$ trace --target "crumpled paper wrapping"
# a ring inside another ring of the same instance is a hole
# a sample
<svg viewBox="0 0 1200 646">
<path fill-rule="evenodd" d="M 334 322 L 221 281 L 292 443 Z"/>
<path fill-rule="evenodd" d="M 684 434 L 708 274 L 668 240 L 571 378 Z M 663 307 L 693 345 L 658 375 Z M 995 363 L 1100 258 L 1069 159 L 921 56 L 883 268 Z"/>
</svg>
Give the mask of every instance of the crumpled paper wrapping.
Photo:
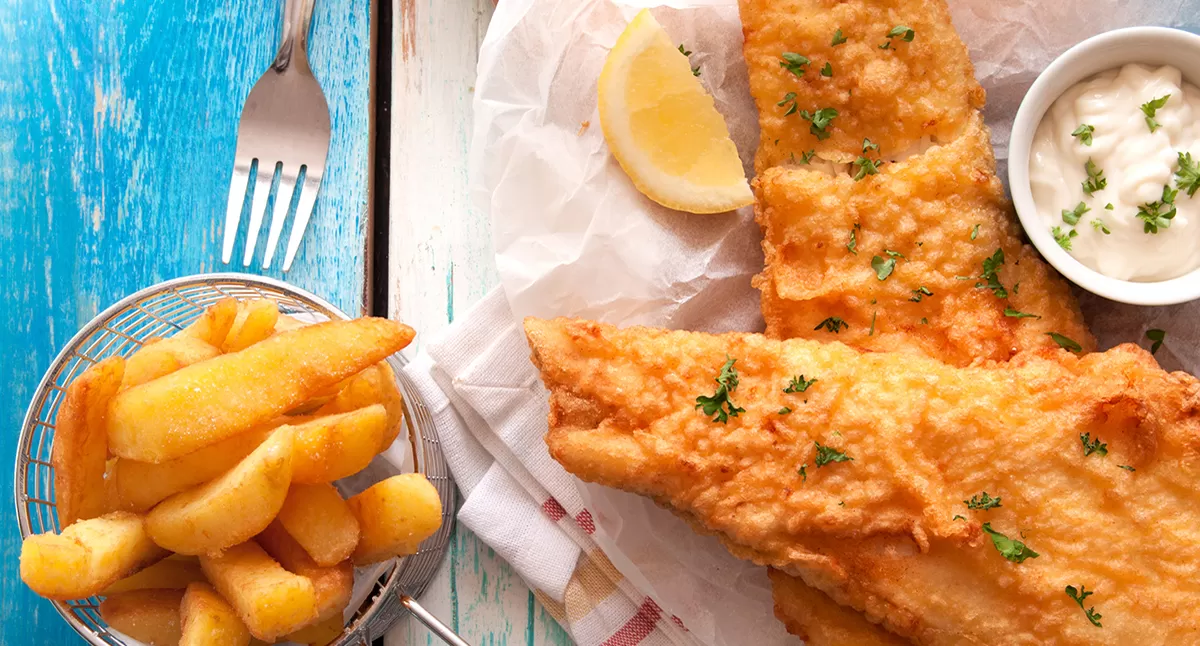
<svg viewBox="0 0 1200 646">
<path fill-rule="evenodd" d="M 725 119 L 749 174 L 757 141 L 757 117 L 748 89 L 736 0 L 617 3 L 610 0 L 501 0 L 481 49 L 475 103 L 475 131 L 470 161 L 472 200 L 491 217 L 499 276 L 516 316 L 579 316 L 626 325 L 642 324 L 707 331 L 761 330 L 758 295 L 749 281 L 762 267 L 759 232 L 750 207 L 724 215 L 690 215 L 663 208 L 639 194 L 607 150 L 596 111 L 596 82 L 607 52 L 628 21 L 643 6 L 649 6 L 674 41 L 685 44 Z M 795 644 L 774 618 L 765 570 L 729 556 L 713 538 L 698 536 L 679 519 L 645 499 L 598 486 L 580 485 L 599 526 L 598 539 L 620 571 L 671 613 L 680 617 L 696 639 L 715 646 Z M 1200 0 L 1141 2 L 1130 0 L 949 0 L 956 27 L 968 45 L 978 78 L 988 92 L 987 116 L 1004 178 L 1008 131 L 1022 96 L 1041 69 L 1068 47 L 1090 35 L 1127 25 L 1154 24 L 1184 27 L 1200 24 Z M 1167 369 L 1200 366 L 1200 344 L 1182 342 L 1197 331 L 1197 307 L 1145 308 L 1121 306 L 1084 294 L 1084 308 L 1102 345 L 1143 341 L 1146 328 L 1168 329 L 1167 343 L 1157 356 Z"/>
</svg>

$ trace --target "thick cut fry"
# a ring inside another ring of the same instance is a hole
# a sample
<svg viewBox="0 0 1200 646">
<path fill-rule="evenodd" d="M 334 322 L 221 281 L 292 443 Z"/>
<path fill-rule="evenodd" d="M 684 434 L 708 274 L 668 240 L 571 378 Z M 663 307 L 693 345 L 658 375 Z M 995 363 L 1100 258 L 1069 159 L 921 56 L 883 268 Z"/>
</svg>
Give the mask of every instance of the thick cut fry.
<svg viewBox="0 0 1200 646">
<path fill-rule="evenodd" d="M 317 601 L 313 584 L 308 578 L 288 572 L 275 561 L 256 542 L 250 541 L 230 548 L 219 556 L 201 556 L 201 567 L 211 583 L 234 608 L 253 636 L 269 643 L 279 636 L 293 632 L 313 622 L 317 616 Z"/>
<path fill-rule="evenodd" d="M 89 368 L 69 384 L 58 411 L 51 456 L 51 463 L 54 469 L 55 498 L 61 524 L 65 528 L 77 520 L 96 517 L 104 513 L 106 505 L 104 482 L 107 454 L 106 420 L 109 403 L 117 393 L 125 367 L 125 360 L 115 355 Z"/>
<path fill-rule="evenodd" d="M 251 637 L 248 629 L 229 603 L 224 599 L 208 583 L 193 583 L 187 587 L 181 602 L 180 609 L 182 633 L 178 646 L 248 646 Z"/>
<path fill-rule="evenodd" d="M 334 641 L 341 635 L 345 628 L 343 619 L 339 612 L 338 616 L 332 616 L 317 623 L 285 636 L 284 641 L 311 646 L 326 646 Z"/>
<path fill-rule="evenodd" d="M 143 569 L 110 585 L 102 592 L 102 596 L 142 589 L 183 589 L 192 583 L 205 581 L 197 559 L 193 557 L 173 555 Z"/>
<path fill-rule="evenodd" d="M 222 352 L 235 352 L 246 348 L 270 336 L 274 333 L 279 317 L 279 312 L 276 303 L 268 299 L 257 299 L 249 301 L 239 302 L 239 311 L 230 330 L 221 347 Z"/>
<path fill-rule="evenodd" d="M 332 321 L 277 334 L 248 348 L 193 365 L 120 393 L 112 402 L 107 423 L 111 451 L 120 458 L 161 463 L 258 426 L 304 402 L 323 389 L 362 370 L 406 346 L 416 333 L 406 325 L 380 318 L 366 318 L 349 321 Z"/>
<path fill-rule="evenodd" d="M 275 428 L 271 423 L 260 428 L 231 437 L 183 456 L 157 464 L 116 458 L 110 476 L 115 488 L 119 508 L 143 512 L 169 497 L 211 480 L 237 465 L 266 439 Z"/>
<path fill-rule="evenodd" d="M 204 341 L 215 348 L 221 348 L 233 324 L 238 312 L 237 300 L 230 298 L 224 298 L 206 309 L 197 320 L 184 329 L 181 333 Z"/>
<path fill-rule="evenodd" d="M 329 567 L 346 560 L 354 551 L 359 539 L 359 528 L 356 518 L 333 485 L 326 483 L 308 485 L 296 483 L 292 486 L 282 507 L 279 511 L 277 520 L 319 565 Z"/>
<path fill-rule="evenodd" d="M 114 594 L 108 597 L 99 605 L 100 616 L 111 628 L 150 646 L 177 646 L 181 637 L 180 607 L 183 590 L 146 589 Z"/>
<path fill-rule="evenodd" d="M 96 595 L 115 582 L 167 556 L 167 552 L 153 543 L 149 537 L 142 517 L 128 512 L 114 512 L 101 517 L 80 521 L 65 529 L 61 535 L 49 533 L 29 536 L 23 541 L 20 558 L 20 573 L 22 580 L 34 591 L 44 597 L 57 600 L 72 600 Z"/>
<path fill-rule="evenodd" d="M 381 439 L 388 428 L 388 417 L 385 407 L 377 404 L 347 413 L 323 416 L 291 427 L 296 435 L 293 462 L 293 482 L 305 484 L 327 483 L 354 474 L 366 467 L 380 450 Z"/>
<path fill-rule="evenodd" d="M 441 525 L 442 505 L 436 489 L 423 475 L 414 473 L 394 476 L 378 483 L 346 501 L 359 521 L 360 539 L 352 558 L 357 566 L 383 561 L 395 556 L 415 553 L 421 541 L 434 534 Z"/>
<path fill-rule="evenodd" d="M 218 478 L 196 488 L 170 497 L 152 509 L 146 519 L 147 530 L 156 543 L 178 553 L 195 555 L 217 552 L 250 539 L 263 530 L 278 513 L 287 494 L 291 476 L 292 431 L 282 427 L 239 464 Z"/>
<path fill-rule="evenodd" d="M 274 522 L 255 539 L 266 552 L 290 572 L 306 577 L 312 582 L 316 594 L 318 613 L 318 621 L 335 617 L 340 623 L 343 611 L 350 602 L 353 583 L 353 565 L 348 560 L 331 567 L 320 567 L 278 521 Z"/>
<path fill-rule="evenodd" d="M 381 442 L 379 451 L 385 450 L 393 443 L 400 432 L 404 410 L 404 403 L 395 381 L 395 376 L 387 362 L 382 361 L 348 380 L 343 388 L 328 402 L 317 409 L 316 414 L 322 415 L 347 412 L 375 404 L 381 404 L 386 408 L 388 416 L 388 425 Z"/>
<path fill-rule="evenodd" d="M 120 385 L 123 390 L 148 382 L 186 366 L 220 355 L 219 350 L 203 340 L 186 334 L 181 334 L 176 336 L 147 343 L 127 359 L 124 377 Z"/>
</svg>

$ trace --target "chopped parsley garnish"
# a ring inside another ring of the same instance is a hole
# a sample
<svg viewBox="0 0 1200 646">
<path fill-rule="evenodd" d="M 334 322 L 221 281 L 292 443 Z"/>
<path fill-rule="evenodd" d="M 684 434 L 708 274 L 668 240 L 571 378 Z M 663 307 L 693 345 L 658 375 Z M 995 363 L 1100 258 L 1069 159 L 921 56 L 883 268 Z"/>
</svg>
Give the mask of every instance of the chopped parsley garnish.
<svg viewBox="0 0 1200 646">
<path fill-rule="evenodd" d="M 913 302 L 921 302 L 924 296 L 933 296 L 932 291 L 922 285 L 916 289 L 912 290 L 913 296 L 909 300 Z"/>
<path fill-rule="evenodd" d="M 778 413 L 780 415 L 784 415 L 788 414 L 792 412 L 791 408 L 785 406 L 785 407 L 781 408 Z"/>
<path fill-rule="evenodd" d="M 992 497 L 985 491 L 980 494 L 974 496 L 969 500 L 963 501 L 969 509 L 978 510 L 986 510 L 1001 507 L 1001 497 Z"/>
<path fill-rule="evenodd" d="M 1101 456 L 1107 456 L 1108 452 L 1107 445 L 1099 440 L 1099 438 L 1091 438 L 1090 433 L 1084 433 L 1079 436 L 1084 450 L 1085 457 L 1089 456 L 1095 453 Z"/>
<path fill-rule="evenodd" d="M 976 283 L 976 288 L 985 288 L 990 289 L 997 298 L 1008 298 L 1008 292 L 1000 282 L 997 273 L 999 269 L 1005 262 L 1005 257 L 1002 248 L 998 248 L 990 258 L 985 258 L 982 262 L 982 272 L 979 278 L 987 283 L 981 282 Z"/>
<path fill-rule="evenodd" d="M 1140 107 L 1145 116 L 1145 120 L 1151 132 L 1155 132 L 1161 126 L 1155 119 L 1157 109 L 1164 107 L 1171 95 L 1168 94 L 1143 104 Z"/>
<path fill-rule="evenodd" d="M 873 314 L 870 327 L 868 336 L 870 337 L 873 336 L 875 330 L 875 326 L 877 315 L 877 309 Z"/>
<path fill-rule="evenodd" d="M 851 229 L 849 241 L 846 246 L 847 248 L 852 254 L 857 255 L 857 246 L 856 231 L 861 227 L 857 224 Z"/>
<path fill-rule="evenodd" d="M 1130 472 L 1134 472 L 1137 470 L 1133 467 L 1128 465 L 1118 465 L 1118 469 L 1119 468 L 1126 470 Z"/>
<path fill-rule="evenodd" d="M 1114 210 L 1114 205 L 1111 203 L 1107 203 L 1104 208 L 1111 211 Z"/>
<path fill-rule="evenodd" d="M 1033 314 L 1018 311 L 1011 307 L 1006 307 L 1003 314 L 1007 317 L 1018 318 L 1034 318 L 1038 319 L 1043 318 L 1039 315 Z"/>
<path fill-rule="evenodd" d="M 1075 341 L 1065 336 L 1055 332 L 1048 332 L 1047 335 L 1052 337 L 1053 340 L 1062 348 L 1077 353 L 1081 353 L 1082 349 L 1081 345 Z"/>
<path fill-rule="evenodd" d="M 817 452 L 815 460 L 815 464 L 819 468 L 833 462 L 844 462 L 854 460 L 838 449 L 822 445 L 818 442 L 815 442 Z"/>
<path fill-rule="evenodd" d="M 1013 294 L 1019 294 L 1019 289 L 1020 283 L 1019 281 L 1014 284 L 1012 291 Z"/>
<path fill-rule="evenodd" d="M 683 44 L 680 44 L 678 49 L 685 57 L 689 57 L 694 52 L 687 50 Z M 691 68 L 693 76 L 700 76 L 700 70 L 699 65 Z"/>
<path fill-rule="evenodd" d="M 887 34 L 888 39 L 893 39 L 897 37 L 906 42 L 912 42 L 915 36 L 915 32 L 912 28 L 902 25 L 897 25 L 890 30 Z"/>
<path fill-rule="evenodd" d="M 1077 224 L 1082 216 L 1091 210 L 1083 201 L 1080 201 L 1072 210 L 1063 209 L 1061 212 L 1062 218 L 1065 223 L 1072 226 Z"/>
<path fill-rule="evenodd" d="M 729 417 L 737 417 L 739 413 L 745 412 L 745 409 L 739 408 L 731 401 L 730 394 L 738 388 L 739 379 L 734 364 L 737 360 L 727 355 L 727 359 L 715 380 L 719 386 L 713 396 L 700 396 L 696 398 L 696 409 L 703 408 L 705 415 L 714 415 L 712 422 L 726 423 Z"/>
<path fill-rule="evenodd" d="M 955 520 L 962 520 L 966 522 L 967 518 L 961 515 L 955 514 L 957 515 L 953 516 L 952 521 Z"/>
<path fill-rule="evenodd" d="M 809 380 L 805 379 L 804 375 L 800 375 L 798 376 L 793 376 L 788 386 L 783 389 L 783 393 L 798 393 L 807 391 L 810 387 L 818 381 L 816 377 Z"/>
<path fill-rule="evenodd" d="M 784 95 L 782 100 L 776 104 L 779 107 L 789 106 L 785 112 L 783 116 L 788 116 L 797 112 L 798 108 L 796 101 L 796 92 L 789 92 Z"/>
<path fill-rule="evenodd" d="M 995 548 L 999 551 L 1004 558 L 1015 563 L 1021 563 L 1030 558 L 1036 558 L 1040 555 L 1026 546 L 1023 542 L 1009 538 L 1003 534 L 992 529 L 989 522 L 982 525 L 983 531 L 989 535 Z"/>
<path fill-rule="evenodd" d="M 815 149 L 811 149 L 811 150 L 801 153 L 801 158 L 800 163 L 806 164 L 810 164 L 812 159 L 815 154 Z"/>
<path fill-rule="evenodd" d="M 806 467 L 807 469 L 807 463 L 801 465 L 798 471 L 798 475 L 802 476 L 802 482 L 806 482 L 807 478 Z"/>
<path fill-rule="evenodd" d="M 1083 145 L 1087 146 L 1091 146 L 1093 141 L 1094 126 L 1086 124 L 1081 124 L 1070 134 L 1074 137 L 1078 138 Z"/>
<path fill-rule="evenodd" d="M 1087 174 L 1087 178 L 1082 185 L 1083 191 L 1090 196 L 1096 191 L 1104 189 L 1107 185 L 1107 180 L 1104 176 L 1104 171 L 1096 166 L 1092 159 L 1089 158 L 1085 165 L 1085 171 Z"/>
<path fill-rule="evenodd" d="M 980 229 L 980 224 L 976 224 L 973 228 L 970 235 L 970 240 L 976 240 Z"/>
<path fill-rule="evenodd" d="M 792 74 L 797 77 L 802 77 L 811 61 L 807 57 L 800 54 L 789 52 L 784 52 L 781 56 L 780 66 Z"/>
<path fill-rule="evenodd" d="M 928 323 L 928 318 L 924 317 L 920 319 L 920 324 L 927 325 Z"/>
<path fill-rule="evenodd" d="M 847 42 L 847 38 L 843 35 L 843 31 L 839 27 L 835 32 L 833 36 L 831 46 L 837 46 L 846 42 Z"/>
<path fill-rule="evenodd" d="M 1105 235 L 1111 234 L 1111 230 L 1106 226 L 1104 222 L 1097 218 L 1095 218 L 1090 222 L 1093 229 L 1101 232 Z"/>
<path fill-rule="evenodd" d="M 1093 594 L 1093 591 L 1087 591 L 1085 586 L 1081 585 L 1078 590 L 1073 586 L 1066 586 L 1065 590 L 1066 594 L 1074 600 L 1079 605 L 1081 609 L 1084 609 L 1083 603 L 1085 599 Z M 1093 606 L 1085 609 L 1085 613 L 1086 617 L 1094 626 L 1102 628 L 1101 620 L 1102 616 L 1101 613 L 1095 611 L 1095 607 Z"/>
<path fill-rule="evenodd" d="M 1156 353 L 1161 347 L 1165 338 L 1165 331 L 1161 329 L 1150 329 L 1146 331 L 1146 338 L 1153 342 L 1150 350 L 1152 355 Z"/>
<path fill-rule="evenodd" d="M 877 255 L 872 257 L 871 265 L 877 276 L 878 280 L 883 281 L 887 279 L 894 271 L 896 263 L 896 259 L 892 257 L 885 259 Z"/>
<path fill-rule="evenodd" d="M 1052 228 L 1051 232 L 1055 240 L 1064 250 L 1069 251 L 1072 249 L 1072 239 L 1078 235 L 1076 230 L 1072 229 L 1068 232 L 1064 232 L 1060 227 L 1056 226 Z"/>
<path fill-rule="evenodd" d="M 879 152 L 879 145 L 871 142 L 869 138 L 864 138 L 862 146 L 862 152 L 864 155 L 872 150 Z"/>
<path fill-rule="evenodd" d="M 832 120 L 838 116 L 838 111 L 833 108 L 823 108 L 811 113 L 805 110 L 800 111 L 801 118 L 811 122 L 810 128 L 810 132 L 816 136 L 819 141 L 826 139 L 831 136 L 827 129 Z"/>
<path fill-rule="evenodd" d="M 1179 168 L 1175 173 L 1177 188 L 1186 192 L 1189 197 L 1193 197 L 1197 190 L 1200 190 L 1200 166 L 1195 163 L 1189 151 L 1188 153 L 1178 153 L 1178 160 Z"/>
<path fill-rule="evenodd" d="M 691 69 L 693 76 L 697 77 L 701 75 L 700 68 L 700 66 L 695 66 L 691 68 Z"/>
<path fill-rule="evenodd" d="M 1157 234 L 1160 228 L 1168 229 L 1176 214 L 1174 203 L 1178 190 L 1164 185 L 1161 200 L 1138 206 L 1138 213 L 1136 217 L 1144 222 L 1144 233 L 1151 234 Z"/>
<path fill-rule="evenodd" d="M 873 160 L 864 156 L 860 156 L 852 163 L 859 168 L 854 177 L 854 181 L 859 181 L 867 176 L 877 174 L 879 166 L 884 162 L 881 160 Z"/>
<path fill-rule="evenodd" d="M 820 75 L 828 78 L 832 77 L 833 73 L 832 67 L 830 62 L 826 62 L 820 71 Z"/>
<path fill-rule="evenodd" d="M 828 317 L 819 323 L 814 329 L 814 331 L 824 328 L 829 331 L 836 334 L 843 328 L 848 329 L 848 325 L 844 320 L 839 317 Z"/>
</svg>

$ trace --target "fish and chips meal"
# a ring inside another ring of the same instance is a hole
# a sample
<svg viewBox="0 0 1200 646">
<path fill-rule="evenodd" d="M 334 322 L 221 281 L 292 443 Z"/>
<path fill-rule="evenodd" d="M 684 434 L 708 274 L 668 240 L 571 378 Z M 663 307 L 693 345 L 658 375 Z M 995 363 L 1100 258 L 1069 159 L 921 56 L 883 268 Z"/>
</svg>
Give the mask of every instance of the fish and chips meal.
<svg viewBox="0 0 1200 646">
<path fill-rule="evenodd" d="M 769 567 L 777 617 L 809 645 L 1200 644 L 1200 382 L 1187 373 L 1163 371 L 1149 352 L 1129 343 L 1099 353 L 1070 288 L 1025 239 L 997 176 L 989 132 L 980 112 L 986 100 L 943 0 L 740 0 L 745 60 L 762 130 L 752 185 L 766 263 L 756 280 L 767 333 L 714 335 L 564 319 L 525 319 L 525 332 L 551 401 L 547 442 L 552 457 L 581 479 L 649 497 L 744 559 Z M 1178 197 L 1196 182 L 1190 154 L 1179 153 Z M 1121 93 L 1121 104 L 1098 103 L 1094 132 L 1113 122 L 1103 111 L 1144 100 Z M 1155 78 L 1180 86 L 1177 71 L 1129 84 L 1155 91 Z M 1100 196 L 1099 175 L 1080 166 L 1079 179 Z M 1137 126 L 1155 116 L 1144 108 L 1120 117 Z M 1177 117 L 1163 109 L 1165 131 L 1179 130 Z"/>
<path fill-rule="evenodd" d="M 67 385 L 58 411 L 51 459 L 61 532 L 28 536 L 21 547 L 20 574 L 27 586 L 48 599 L 71 600 L 101 595 L 100 616 L 116 630 L 150 645 L 247 645 L 252 639 L 324 645 L 340 636 L 354 581 L 354 568 L 411 554 L 442 525 L 442 505 L 434 486 L 420 474 L 393 475 L 346 499 L 334 482 L 361 471 L 402 432 L 404 402 L 386 358 L 408 345 L 416 334 L 409 326 L 376 317 L 308 324 L 280 313 L 274 301 L 225 299 L 211 306 L 191 325 L 173 337 L 150 340 L 129 357 L 113 356 L 90 367 Z"/>
</svg>

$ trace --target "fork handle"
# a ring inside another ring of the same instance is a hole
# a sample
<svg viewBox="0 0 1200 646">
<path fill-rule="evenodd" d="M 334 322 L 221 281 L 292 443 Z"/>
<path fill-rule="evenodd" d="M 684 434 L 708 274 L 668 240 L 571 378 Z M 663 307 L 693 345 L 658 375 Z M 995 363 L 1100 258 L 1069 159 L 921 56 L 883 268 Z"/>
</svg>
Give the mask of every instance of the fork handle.
<svg viewBox="0 0 1200 646">
<path fill-rule="evenodd" d="M 315 0 L 286 0 L 283 15 L 283 28 L 280 46 L 272 67 L 278 72 L 284 72 L 294 61 L 307 68 L 306 46 Z"/>
</svg>

